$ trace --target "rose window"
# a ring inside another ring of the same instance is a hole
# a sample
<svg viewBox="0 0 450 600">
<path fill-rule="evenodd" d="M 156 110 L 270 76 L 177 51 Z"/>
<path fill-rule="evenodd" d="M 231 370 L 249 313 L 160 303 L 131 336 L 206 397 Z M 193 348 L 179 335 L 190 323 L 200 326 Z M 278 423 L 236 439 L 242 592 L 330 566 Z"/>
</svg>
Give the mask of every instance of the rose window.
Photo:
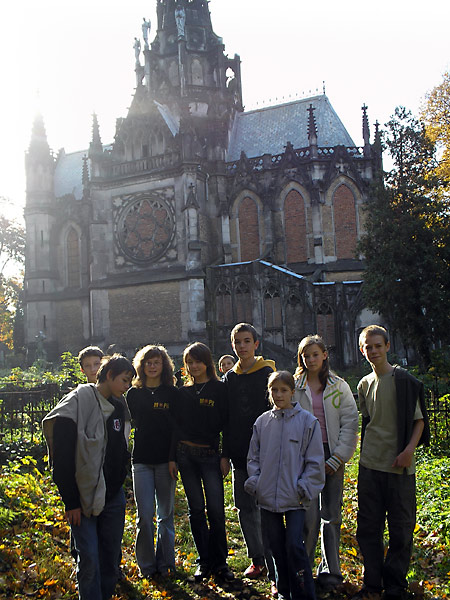
<svg viewBox="0 0 450 600">
<path fill-rule="evenodd" d="M 121 215 L 118 225 L 118 235 L 121 248 L 130 259 L 137 262 L 146 262 L 158 259 L 168 250 L 174 236 L 175 228 L 174 216 L 171 207 L 163 199 L 152 197 L 144 197 L 134 201 Z"/>
</svg>

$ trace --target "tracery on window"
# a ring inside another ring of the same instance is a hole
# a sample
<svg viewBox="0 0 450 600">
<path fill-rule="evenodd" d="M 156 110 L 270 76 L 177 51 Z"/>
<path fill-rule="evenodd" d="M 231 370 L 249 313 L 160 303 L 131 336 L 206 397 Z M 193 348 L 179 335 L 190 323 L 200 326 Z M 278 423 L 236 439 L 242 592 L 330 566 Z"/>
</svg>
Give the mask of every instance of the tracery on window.
<svg viewBox="0 0 450 600">
<path fill-rule="evenodd" d="M 272 285 L 266 289 L 264 296 L 265 322 L 265 328 L 279 328 L 282 324 L 281 301 L 278 289 Z"/>
</svg>

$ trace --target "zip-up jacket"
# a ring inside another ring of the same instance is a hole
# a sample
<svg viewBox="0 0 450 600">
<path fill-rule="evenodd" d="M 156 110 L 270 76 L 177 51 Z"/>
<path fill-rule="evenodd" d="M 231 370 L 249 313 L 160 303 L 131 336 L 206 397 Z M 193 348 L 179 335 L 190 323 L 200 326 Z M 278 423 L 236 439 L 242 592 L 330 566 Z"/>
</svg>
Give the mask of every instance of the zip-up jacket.
<svg viewBox="0 0 450 600">
<path fill-rule="evenodd" d="M 115 407 L 97 391 L 94 384 L 81 384 L 67 395 L 47 414 L 42 423 L 43 431 L 48 446 L 50 465 L 53 461 L 53 431 L 55 419 L 60 418 L 70 419 L 76 424 L 77 436 L 75 455 L 75 478 L 79 493 L 82 511 L 85 516 L 98 516 L 104 508 L 106 492 L 106 483 L 103 468 L 108 440 L 106 423 L 114 411 Z M 123 433 L 125 439 L 125 431 Z"/>
<path fill-rule="evenodd" d="M 247 461 L 247 469 L 249 476 L 244 485 L 246 492 L 255 496 L 260 507 L 272 512 L 285 512 L 289 510 L 307 509 L 311 501 L 317 498 L 325 483 L 324 456 L 319 422 L 314 416 L 295 403 L 290 409 L 273 409 L 260 416 L 254 424 Z"/>
<path fill-rule="evenodd" d="M 353 455 L 357 444 L 358 422 L 358 409 L 349 385 L 335 374 L 330 374 L 323 395 L 323 402 L 328 442 L 331 455 L 327 462 L 335 471 L 344 463 L 348 462 Z M 307 384 L 307 376 L 305 372 L 296 381 L 294 399 L 308 412 L 313 413 L 312 397 Z"/>
<path fill-rule="evenodd" d="M 231 458 L 234 467 L 245 469 L 247 456 L 253 425 L 258 417 L 270 408 L 267 392 L 267 380 L 269 376 L 275 369 L 275 363 L 271 360 L 266 360 L 262 357 L 258 356 L 254 365 L 246 372 L 242 371 L 239 360 L 224 376 L 224 382 L 227 387 L 228 407 L 228 419 L 223 438 L 223 456 Z"/>
</svg>

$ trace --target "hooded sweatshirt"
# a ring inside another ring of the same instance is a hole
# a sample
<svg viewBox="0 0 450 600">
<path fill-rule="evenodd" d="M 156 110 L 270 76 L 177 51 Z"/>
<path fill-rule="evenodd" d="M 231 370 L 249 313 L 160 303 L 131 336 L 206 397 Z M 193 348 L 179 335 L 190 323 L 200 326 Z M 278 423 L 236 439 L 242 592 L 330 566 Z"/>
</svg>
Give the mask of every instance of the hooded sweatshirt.
<svg viewBox="0 0 450 600">
<path fill-rule="evenodd" d="M 267 385 L 268 376 L 275 370 L 275 362 L 271 360 L 266 360 L 262 357 L 258 356 L 253 366 L 248 371 L 243 371 L 239 360 L 234 366 L 224 377 L 224 382 L 227 386 L 228 406 L 228 419 L 223 438 L 223 455 L 231 459 L 235 468 L 246 469 L 247 456 L 254 423 L 259 416 L 270 408 L 268 400 Z"/>
</svg>

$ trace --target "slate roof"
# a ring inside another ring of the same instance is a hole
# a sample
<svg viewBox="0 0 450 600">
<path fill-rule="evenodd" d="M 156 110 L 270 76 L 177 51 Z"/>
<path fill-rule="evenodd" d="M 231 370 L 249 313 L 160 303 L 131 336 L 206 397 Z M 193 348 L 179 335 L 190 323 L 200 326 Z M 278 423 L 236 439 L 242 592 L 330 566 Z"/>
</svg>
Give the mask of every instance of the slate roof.
<svg viewBox="0 0 450 600">
<path fill-rule="evenodd" d="M 355 144 L 331 105 L 326 95 L 320 95 L 274 106 L 267 107 L 238 114 L 234 123 L 227 155 L 227 162 L 239 160 L 242 149 L 249 158 L 260 156 L 267 153 L 273 155 L 283 153 L 287 142 L 291 142 L 294 148 L 303 148 L 308 146 L 308 108 L 311 103 L 315 109 L 314 113 L 317 129 L 318 147 L 333 147 L 337 145 L 353 147 Z"/>
<path fill-rule="evenodd" d="M 77 200 L 81 200 L 83 191 L 82 182 L 83 156 L 88 154 L 87 148 L 86 150 L 60 155 L 57 160 L 54 177 L 54 191 L 56 199 L 66 194 L 73 194 Z"/>
</svg>

